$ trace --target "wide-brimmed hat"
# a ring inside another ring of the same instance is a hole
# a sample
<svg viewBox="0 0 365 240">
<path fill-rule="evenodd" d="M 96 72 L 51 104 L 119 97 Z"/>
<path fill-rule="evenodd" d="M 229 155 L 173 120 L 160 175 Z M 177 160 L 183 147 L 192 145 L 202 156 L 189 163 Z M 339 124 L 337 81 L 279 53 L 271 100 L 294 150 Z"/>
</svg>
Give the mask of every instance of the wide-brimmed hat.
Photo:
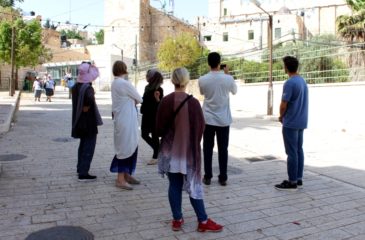
<svg viewBox="0 0 365 240">
<path fill-rule="evenodd" d="M 89 83 L 95 80 L 99 75 L 99 71 L 97 67 L 89 63 L 84 63 L 86 62 L 82 63 L 81 64 L 78 68 L 78 73 L 77 82 L 82 83 Z"/>
</svg>

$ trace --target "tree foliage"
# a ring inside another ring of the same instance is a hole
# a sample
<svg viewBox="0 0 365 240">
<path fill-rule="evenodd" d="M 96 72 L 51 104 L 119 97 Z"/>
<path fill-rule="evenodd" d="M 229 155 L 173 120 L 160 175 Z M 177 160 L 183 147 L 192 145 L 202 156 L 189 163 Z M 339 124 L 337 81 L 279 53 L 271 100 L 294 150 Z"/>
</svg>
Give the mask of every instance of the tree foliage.
<svg viewBox="0 0 365 240">
<path fill-rule="evenodd" d="M 189 67 L 197 61 L 201 55 L 201 48 L 197 40 L 193 36 L 189 34 L 184 33 L 174 38 L 170 37 L 165 40 L 160 47 L 157 55 L 159 62 L 159 68 L 165 71 L 170 71 L 178 67 Z"/>
<path fill-rule="evenodd" d="M 365 42 L 365 0 L 346 0 L 347 3 L 354 12 L 352 15 L 342 15 L 336 18 L 336 23 L 338 32 L 340 36 L 350 42 L 358 41 Z"/>
<path fill-rule="evenodd" d="M 200 52 L 200 57 L 192 64 L 187 67 L 188 71 L 189 69 L 191 79 L 196 79 L 210 71 L 210 69 L 207 62 L 207 57 L 210 51 L 206 48 L 205 47 L 201 47 Z"/>
<path fill-rule="evenodd" d="M 60 31 L 60 33 L 62 36 L 66 36 L 68 40 L 69 39 L 76 39 L 83 40 L 83 38 L 80 34 L 79 31 L 73 30 L 64 30 L 64 29 Z"/>
<path fill-rule="evenodd" d="M 274 57 L 276 61 L 281 63 L 282 58 L 287 55 L 292 55 L 297 57 L 300 62 L 300 71 L 308 83 L 318 83 L 341 82 L 348 81 L 348 76 L 349 74 L 347 65 L 342 61 L 344 61 L 338 53 L 338 42 L 335 36 L 330 34 L 314 36 L 310 42 L 302 42 L 298 41 L 294 43 L 289 43 L 284 46 L 277 47 L 274 51 Z"/>
<path fill-rule="evenodd" d="M 52 57 L 50 51 L 43 46 L 41 41 L 42 37 L 42 29 L 38 20 L 33 20 L 25 23 L 22 19 L 18 19 L 14 21 L 2 21 L 0 24 L 0 59 L 9 64 L 11 63 L 12 27 L 16 28 L 15 29 L 15 42 L 14 46 L 15 52 L 15 64 L 17 68 L 25 66 L 35 66 L 46 61 L 50 60 Z"/>
<path fill-rule="evenodd" d="M 360 10 L 365 8 L 365 0 L 346 0 L 346 2 L 350 7 L 352 9 L 355 11 L 360 11 Z"/>
<path fill-rule="evenodd" d="M 282 59 L 284 56 L 289 55 L 296 56 L 300 62 L 300 74 L 306 79 L 308 83 L 318 83 L 341 82 L 349 81 L 349 70 L 342 55 L 338 54 L 339 48 L 337 47 L 338 43 L 334 35 L 322 35 L 313 37 L 309 43 L 298 41 L 291 43 L 287 43 L 284 45 L 275 46 L 273 53 L 273 81 L 283 81 L 287 79 L 287 74 L 285 74 Z M 267 82 L 269 79 L 269 67 L 268 54 L 267 53 L 263 53 L 261 61 L 255 61 L 242 58 L 223 58 L 222 62 L 228 65 L 231 73 L 235 79 L 243 79 L 246 83 L 263 82 Z"/>
<path fill-rule="evenodd" d="M 51 20 L 48 18 L 43 26 L 44 28 L 49 29 L 56 30 L 57 26 L 56 26 L 52 23 L 51 25 Z"/>
<path fill-rule="evenodd" d="M 95 33 L 95 37 L 97 41 L 98 44 L 104 44 L 104 31 L 105 30 L 101 29 L 99 31 Z"/>
<path fill-rule="evenodd" d="M 22 2 L 25 0 L 0 0 L 0 6 L 5 7 L 14 7 L 16 1 L 17 2 Z"/>
</svg>

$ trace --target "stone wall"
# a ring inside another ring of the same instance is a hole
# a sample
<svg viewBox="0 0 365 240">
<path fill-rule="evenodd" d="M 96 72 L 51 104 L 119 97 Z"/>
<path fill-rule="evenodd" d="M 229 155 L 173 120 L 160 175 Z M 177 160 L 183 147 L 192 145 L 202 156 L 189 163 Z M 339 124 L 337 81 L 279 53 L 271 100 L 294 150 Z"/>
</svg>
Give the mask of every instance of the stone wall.
<svg viewBox="0 0 365 240">
<path fill-rule="evenodd" d="M 141 7 L 141 15 L 140 24 L 141 28 L 140 35 L 140 62 L 157 62 L 157 53 L 160 46 L 167 37 L 175 37 L 182 33 L 189 33 L 195 36 L 199 35 L 198 29 L 194 26 L 190 25 L 175 17 L 167 14 L 154 8 L 150 6 L 145 3 L 150 1 L 143 1 L 144 3 Z"/>
<path fill-rule="evenodd" d="M 120 54 L 120 50 L 123 49 L 124 58 L 131 59 L 135 58 L 135 52 L 137 47 L 137 59 L 139 64 L 149 62 L 156 62 L 157 58 L 157 52 L 162 42 L 169 36 L 176 36 L 183 32 L 187 32 L 197 36 L 199 31 L 194 26 L 187 24 L 181 20 L 156 9 L 150 6 L 150 0 L 132 0 L 128 1 L 118 0 L 105 0 L 105 32 L 105 37 L 104 46 L 114 55 Z M 136 36 L 137 38 L 137 46 L 136 45 Z"/>
<path fill-rule="evenodd" d="M 1 66 L 0 64 L 0 90 L 7 90 L 9 87 L 9 81 L 11 74 L 11 67 L 10 65 L 6 65 L 2 64 Z"/>
</svg>

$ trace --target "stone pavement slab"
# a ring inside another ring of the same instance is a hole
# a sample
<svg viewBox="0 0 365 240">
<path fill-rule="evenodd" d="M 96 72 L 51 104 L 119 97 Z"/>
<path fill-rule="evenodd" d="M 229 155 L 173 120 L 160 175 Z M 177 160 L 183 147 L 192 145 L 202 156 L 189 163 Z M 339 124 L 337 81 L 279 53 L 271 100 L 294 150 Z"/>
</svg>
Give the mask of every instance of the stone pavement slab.
<svg viewBox="0 0 365 240">
<path fill-rule="evenodd" d="M 98 239 L 249 239 L 272 240 L 295 239 L 362 239 L 365 234 L 365 192 L 364 188 L 329 177 L 305 168 L 304 188 L 294 192 L 282 192 L 274 189 L 273 185 L 283 180 L 286 176 L 286 167 L 280 141 L 280 127 L 277 123 L 258 119 L 234 108 L 235 122 L 232 126 L 231 135 L 229 181 L 226 187 L 220 186 L 215 177 L 210 186 L 205 187 L 205 204 L 210 217 L 226 226 L 222 233 L 196 233 L 196 217 L 186 194 L 184 194 L 183 205 L 185 224 L 182 232 L 172 232 L 170 226 L 171 215 L 167 195 L 168 182 L 157 174 L 156 166 L 147 166 L 146 162 L 150 159 L 152 152 L 142 140 L 140 144 L 136 175 L 143 183 L 131 191 L 124 191 L 114 186 L 115 174 L 110 173 L 109 169 L 113 154 L 113 131 L 110 113 L 110 93 L 97 92 L 97 99 L 104 122 L 99 132 L 95 154 L 90 171 L 98 176 L 97 182 L 83 183 L 77 182 L 76 167 L 78 141 L 70 137 L 71 113 L 71 104 L 66 91 L 57 90 L 53 102 L 34 102 L 30 94 L 23 94 L 14 127 L 6 134 L 0 137 L 0 155 L 21 154 L 27 156 L 22 160 L 2 162 L 3 172 L 0 178 L 0 239 L 24 239 L 33 232 L 56 226 L 79 226 L 89 231 Z M 254 162 L 248 162 L 247 157 L 273 155 L 277 159 Z M 214 168 L 217 177 L 217 164 Z M 218 163 L 215 155 L 214 164 Z"/>
</svg>

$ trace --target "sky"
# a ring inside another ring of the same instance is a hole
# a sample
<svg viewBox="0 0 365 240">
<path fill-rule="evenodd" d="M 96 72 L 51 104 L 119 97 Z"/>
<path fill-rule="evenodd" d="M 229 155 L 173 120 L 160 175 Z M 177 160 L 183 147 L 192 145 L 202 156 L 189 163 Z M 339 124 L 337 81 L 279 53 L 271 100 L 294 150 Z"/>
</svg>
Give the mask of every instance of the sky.
<svg viewBox="0 0 365 240">
<path fill-rule="evenodd" d="M 102 26 L 104 25 L 103 17 L 104 13 L 104 8 L 103 6 L 104 0 L 63 0 L 65 1 L 57 0 L 24 0 L 24 2 L 15 5 L 20 8 L 25 12 L 34 11 L 38 15 L 42 15 L 42 20 L 51 19 L 52 21 L 64 23 L 64 22 L 69 21 L 72 23 L 84 26 L 88 24 Z M 208 13 L 208 0 L 175 0 L 175 16 L 187 20 L 191 23 L 194 23 L 196 16 L 206 16 Z M 161 3 L 165 0 L 150 0 L 152 7 L 161 8 Z M 121 1 L 131 1 L 129 0 L 118 0 Z M 166 0 L 167 4 L 170 1 Z M 93 29 L 87 28 L 91 30 Z"/>
</svg>

